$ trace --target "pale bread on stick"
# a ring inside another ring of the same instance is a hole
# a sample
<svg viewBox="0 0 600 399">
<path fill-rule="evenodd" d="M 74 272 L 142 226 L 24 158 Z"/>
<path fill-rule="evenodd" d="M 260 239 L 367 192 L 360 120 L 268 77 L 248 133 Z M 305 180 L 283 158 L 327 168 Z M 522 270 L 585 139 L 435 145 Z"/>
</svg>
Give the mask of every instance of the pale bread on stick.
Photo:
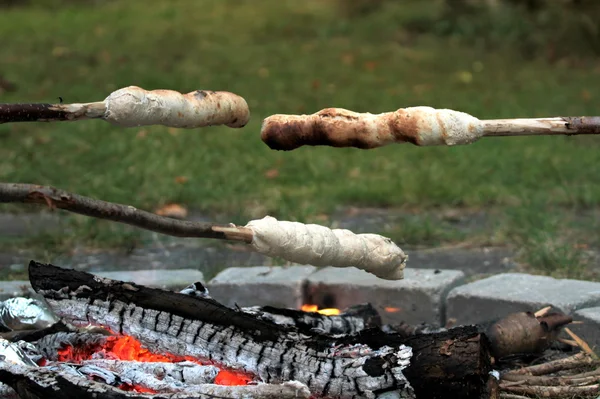
<svg viewBox="0 0 600 399">
<path fill-rule="evenodd" d="M 102 119 L 121 127 L 128 127 L 152 125 L 161 125 L 178 128 L 195 128 L 216 125 L 226 125 L 230 127 L 242 127 L 248 123 L 250 114 L 247 103 L 241 96 L 228 92 L 199 90 L 184 94 L 171 90 L 156 90 L 148 91 L 136 86 L 130 86 L 111 93 L 104 101 L 105 111 Z"/>
</svg>

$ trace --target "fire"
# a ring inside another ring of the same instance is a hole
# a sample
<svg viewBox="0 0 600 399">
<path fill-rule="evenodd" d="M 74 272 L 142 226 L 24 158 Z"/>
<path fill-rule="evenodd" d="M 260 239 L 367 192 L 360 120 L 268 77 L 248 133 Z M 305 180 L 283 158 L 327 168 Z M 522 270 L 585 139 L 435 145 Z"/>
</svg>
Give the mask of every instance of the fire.
<svg viewBox="0 0 600 399">
<path fill-rule="evenodd" d="M 341 313 L 340 309 L 334 308 L 328 308 L 320 309 L 319 310 L 318 305 L 307 304 L 303 304 L 305 305 L 302 305 L 301 310 L 305 312 L 317 312 L 326 316 L 337 315 Z"/>
<path fill-rule="evenodd" d="M 396 313 L 402 311 L 402 309 L 397 307 L 385 307 L 384 310 L 389 313 Z"/>
<path fill-rule="evenodd" d="M 202 362 L 200 359 L 189 356 L 182 356 L 169 353 L 160 354 L 154 353 L 142 346 L 141 342 L 130 336 L 110 336 L 104 345 L 88 346 L 78 348 L 68 345 L 58 350 L 58 361 L 65 362 L 79 362 L 94 358 L 100 358 L 129 361 L 150 362 L 169 362 L 174 363 L 184 361 L 191 361 L 201 365 L 211 365 L 210 361 Z M 244 372 L 234 370 L 220 369 L 214 383 L 219 385 L 232 386 L 247 385 L 252 382 L 252 377 Z M 146 387 L 136 385 L 122 384 L 120 388 L 127 391 L 135 391 L 139 392 L 156 393 Z"/>
</svg>

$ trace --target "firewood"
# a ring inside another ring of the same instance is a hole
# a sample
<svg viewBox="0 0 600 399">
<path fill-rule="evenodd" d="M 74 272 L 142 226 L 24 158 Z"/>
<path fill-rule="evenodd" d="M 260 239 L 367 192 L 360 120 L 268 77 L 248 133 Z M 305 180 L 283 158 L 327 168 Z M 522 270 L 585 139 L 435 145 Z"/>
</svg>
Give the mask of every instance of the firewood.
<svg viewBox="0 0 600 399">
<path fill-rule="evenodd" d="M 262 122 L 261 139 L 273 150 L 292 150 L 305 145 L 324 145 L 336 147 L 352 147 L 368 149 L 384 146 L 389 144 L 407 142 L 420 146 L 445 145 L 461 145 L 473 143 L 483 137 L 538 135 L 600 134 L 600 117 L 567 117 L 524 119 L 480 120 L 466 113 L 445 109 L 436 109 L 425 106 L 402 108 L 396 111 L 379 114 L 359 113 L 340 108 L 328 108 L 310 115 L 271 115 Z"/>
<path fill-rule="evenodd" d="M 0 380 L 11 386 L 18 394 L 21 399 L 78 399 L 88 397 L 98 399 L 213 399 L 217 398 L 232 399 L 307 399 L 311 395 L 306 386 L 297 382 L 288 382 L 281 384 L 263 384 L 243 386 L 223 386 L 208 384 L 188 388 L 185 392 L 149 394 L 122 390 L 116 387 L 82 377 L 67 366 L 56 368 L 29 368 L 9 363 L 0 364 Z"/>
<path fill-rule="evenodd" d="M 520 375 L 522 374 L 536 376 L 545 375 L 565 370 L 570 370 L 592 365 L 600 365 L 599 361 L 595 360 L 589 355 L 584 352 L 580 352 L 572 356 L 540 364 L 524 367 L 520 369 L 511 371 L 507 374 L 514 375 L 512 374 Z"/>
<path fill-rule="evenodd" d="M 402 372 L 410 363 L 411 349 L 399 343 L 395 344 L 385 341 L 386 334 L 379 330 L 379 346 L 369 346 L 357 338 L 347 341 L 343 337 L 301 334 L 294 329 L 256 318 L 246 313 L 228 308 L 211 299 L 149 288 L 102 278 L 87 273 L 31 262 L 29 269 L 30 282 L 35 291 L 43 295 L 58 316 L 75 325 L 90 324 L 104 326 L 119 334 L 129 335 L 149 345 L 160 353 L 170 353 L 210 360 L 224 366 L 254 374 L 264 383 L 277 384 L 295 380 L 307 385 L 313 395 L 338 398 L 376 398 L 379 391 L 400 390 L 406 398 L 413 397 L 412 389 Z"/>
<path fill-rule="evenodd" d="M 152 125 L 161 125 L 178 128 L 195 128 L 216 125 L 225 125 L 235 128 L 244 127 L 249 120 L 250 113 L 246 101 L 241 97 L 230 92 L 197 90 L 186 94 L 171 90 L 156 90 L 148 91 L 136 86 L 130 86 L 111 93 L 104 101 L 78 104 L 0 104 L 0 123 L 38 121 L 42 122 L 61 121 L 74 121 L 88 119 L 101 119 L 121 127 L 128 127 Z"/>
<path fill-rule="evenodd" d="M 342 313 L 338 315 L 327 316 L 314 312 L 307 312 L 299 310 L 277 308 L 270 306 L 259 307 L 261 306 L 241 308 L 243 312 L 250 314 L 263 320 L 267 320 L 276 324 L 288 326 L 296 328 L 299 332 L 311 334 L 317 333 L 328 334 L 354 334 L 368 328 L 377 327 L 381 327 L 381 317 L 373 306 L 369 304 L 351 306 Z"/>
</svg>

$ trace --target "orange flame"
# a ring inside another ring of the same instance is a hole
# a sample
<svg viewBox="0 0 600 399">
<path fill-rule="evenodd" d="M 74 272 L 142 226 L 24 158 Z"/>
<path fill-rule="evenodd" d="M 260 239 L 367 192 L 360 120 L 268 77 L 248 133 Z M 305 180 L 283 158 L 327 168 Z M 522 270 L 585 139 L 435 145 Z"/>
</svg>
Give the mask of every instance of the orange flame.
<svg viewBox="0 0 600 399">
<path fill-rule="evenodd" d="M 65 362 L 77 362 L 90 359 L 96 354 L 100 354 L 103 358 L 146 362 L 172 362 L 191 361 L 201 365 L 211 365 L 209 361 L 203 362 L 199 359 L 189 356 L 182 356 L 169 353 L 161 354 L 154 353 L 142 346 L 141 342 L 130 336 L 110 336 L 104 345 L 98 345 L 94 347 L 84 347 L 74 348 L 70 344 L 58 350 L 58 361 Z M 215 384 L 231 386 L 247 385 L 252 382 L 252 377 L 244 372 L 233 370 L 229 370 L 221 368 L 215 379 Z M 151 393 L 157 393 L 152 390 L 138 385 L 123 384 L 119 387 L 126 391 L 132 391 Z"/>
<path fill-rule="evenodd" d="M 334 308 L 328 308 L 320 309 L 319 310 L 318 305 L 307 304 L 303 304 L 305 305 L 302 305 L 301 310 L 305 312 L 317 312 L 326 316 L 337 315 L 341 313 L 340 309 Z"/>
<path fill-rule="evenodd" d="M 384 310 L 389 313 L 396 313 L 402 311 L 402 309 L 397 307 L 385 307 Z"/>
</svg>

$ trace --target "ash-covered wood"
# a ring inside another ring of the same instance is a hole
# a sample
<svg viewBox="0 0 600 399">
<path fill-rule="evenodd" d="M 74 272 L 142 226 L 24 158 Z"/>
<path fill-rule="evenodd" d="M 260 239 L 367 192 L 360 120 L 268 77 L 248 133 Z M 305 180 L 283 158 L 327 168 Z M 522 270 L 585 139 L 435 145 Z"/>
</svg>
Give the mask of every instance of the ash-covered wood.
<svg viewBox="0 0 600 399">
<path fill-rule="evenodd" d="M 321 334 L 308 335 L 291 328 L 256 318 L 250 314 L 228 308 L 211 299 L 180 294 L 101 278 L 87 273 L 31 262 L 29 272 L 32 287 L 44 296 L 57 314 L 75 325 L 95 324 L 104 326 L 115 332 L 132 336 L 157 351 L 208 359 L 224 366 L 243 370 L 256 375 L 264 382 L 277 384 L 295 380 L 307 385 L 313 395 L 337 398 L 375 398 L 382 393 L 398 390 L 404 399 L 414 397 L 412 389 L 401 371 L 409 364 L 411 350 L 399 342 L 392 344 L 385 339 L 387 334 L 378 329 L 370 334 L 378 337 L 380 345 L 370 346 L 362 342 L 359 336 L 341 339 Z"/>
<path fill-rule="evenodd" d="M 14 389 L 21 399 L 80 399 L 84 398 L 105 399 L 307 399 L 311 395 L 306 386 L 296 382 L 289 382 L 277 385 L 265 384 L 246 386 L 223 386 L 208 384 L 188 388 L 185 392 L 169 393 L 141 393 L 133 391 L 126 391 L 101 382 L 97 382 L 83 377 L 73 368 L 67 365 L 56 368 L 30 368 L 3 362 L 0 366 L 0 380 Z"/>
<path fill-rule="evenodd" d="M 299 310 L 278 308 L 270 306 L 242 308 L 242 311 L 261 319 L 270 321 L 276 324 L 294 327 L 303 333 L 340 334 L 354 334 L 368 328 L 377 327 L 381 327 L 381 318 L 376 309 L 370 304 L 360 304 L 349 308 L 339 315 L 327 316 L 314 312 L 307 312 Z"/>
<path fill-rule="evenodd" d="M 75 331 L 71 327 L 60 321 L 49 327 L 42 329 L 35 330 L 15 331 L 8 332 L 4 333 L 0 333 L 0 336 L 13 342 L 20 341 L 32 342 L 37 341 L 42 338 L 48 335 L 54 334 L 60 332 L 71 332 Z"/>
<path fill-rule="evenodd" d="M 345 339 L 363 343 L 372 347 L 377 347 L 381 345 L 389 345 L 394 346 L 402 343 L 412 348 L 413 354 L 410 365 L 403 372 L 414 389 L 417 398 L 435 399 L 439 398 L 484 399 L 493 399 L 498 397 L 498 385 L 496 379 L 489 374 L 492 369 L 489 343 L 485 335 L 479 332 L 478 326 L 465 326 L 438 332 L 420 334 L 409 336 L 404 334 L 392 333 L 382 336 L 375 329 L 365 330 Z"/>
<path fill-rule="evenodd" d="M 107 370 L 116 374 L 123 378 L 127 378 L 136 384 L 142 384 L 146 376 L 151 376 L 164 385 L 151 386 L 145 385 L 149 388 L 159 391 L 165 390 L 167 386 L 184 390 L 185 385 L 213 384 L 219 371 L 218 367 L 210 365 L 202 365 L 189 361 L 184 361 L 175 363 L 165 362 L 146 362 L 100 359 L 93 359 L 80 362 L 81 366 L 92 366 Z"/>
<path fill-rule="evenodd" d="M 100 348 L 106 344 L 108 337 L 102 334 L 75 333 L 73 332 L 57 332 L 59 333 L 47 335 L 37 341 L 36 345 L 42 355 L 47 359 L 53 361 L 59 360 L 59 350 L 63 349 L 68 346 L 81 353 L 88 353 Z"/>
</svg>

